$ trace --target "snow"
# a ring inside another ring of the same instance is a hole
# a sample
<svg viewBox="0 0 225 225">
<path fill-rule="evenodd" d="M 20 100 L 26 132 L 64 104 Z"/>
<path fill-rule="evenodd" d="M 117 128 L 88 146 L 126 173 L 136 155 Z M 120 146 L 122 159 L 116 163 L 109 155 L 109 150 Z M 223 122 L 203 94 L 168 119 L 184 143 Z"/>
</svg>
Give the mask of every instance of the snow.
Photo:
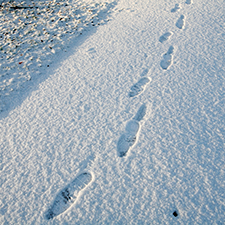
<svg viewBox="0 0 225 225">
<path fill-rule="evenodd" d="M 5 53 L 6 58 L 1 59 L 1 84 L 0 143 L 1 155 L 0 224 L 225 224 L 225 176 L 224 139 L 225 133 L 224 96 L 224 36 L 224 9 L 222 0 L 213 1 L 165 0 L 143 0 L 87 1 L 68 1 L 72 13 L 74 4 L 86 5 L 81 16 L 91 21 L 86 9 L 97 10 L 101 21 L 100 25 L 86 27 L 81 23 L 82 35 L 67 34 L 59 41 L 60 49 L 54 53 L 47 54 L 51 50 L 42 47 L 29 53 L 29 57 L 40 57 L 43 53 L 42 68 L 34 62 L 27 71 L 23 66 L 29 64 L 29 58 L 20 59 L 9 51 Z M 0 30 L 8 29 L 15 15 L 10 14 L 9 24 L 1 23 Z M 36 39 L 28 34 L 20 39 L 28 42 Z M 6 20 L 8 15 L 2 14 L 0 20 Z M 44 27 L 50 20 L 43 18 Z M 46 212 L 52 212 L 50 218 L 46 218 Z M 48 33 L 61 32 L 58 28 Z M 10 63 L 5 59 L 12 56 Z M 59 10 L 66 7 L 61 4 Z M 27 50 L 26 44 L 22 52 Z M 34 3 L 41 4 L 41 0 Z M 22 10 L 27 13 L 28 8 Z M 7 72 L 3 69 L 8 66 Z"/>
<path fill-rule="evenodd" d="M 5 111 L 12 107 L 11 99 L 15 98 L 17 92 L 21 93 L 23 88 L 27 88 L 29 80 L 37 79 L 41 75 L 39 74 L 47 69 L 54 60 L 54 55 L 66 50 L 69 46 L 71 41 L 74 37 L 82 35 L 83 32 L 93 26 L 98 26 L 106 22 L 102 16 L 103 12 L 108 11 L 111 7 L 109 3 L 87 3 L 82 1 L 74 0 L 70 2 L 66 0 L 62 1 L 53 1 L 17 2 L 3 2 L 0 11 L 0 28 L 3 32 L 0 36 L 0 63 L 1 67 L 0 90 L 2 98 L 0 110 Z"/>
</svg>

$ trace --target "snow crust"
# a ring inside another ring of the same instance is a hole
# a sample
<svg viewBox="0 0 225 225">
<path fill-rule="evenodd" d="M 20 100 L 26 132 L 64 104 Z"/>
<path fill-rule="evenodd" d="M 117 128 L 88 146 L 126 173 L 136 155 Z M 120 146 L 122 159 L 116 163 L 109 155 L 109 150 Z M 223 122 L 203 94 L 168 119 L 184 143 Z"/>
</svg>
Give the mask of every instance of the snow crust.
<svg viewBox="0 0 225 225">
<path fill-rule="evenodd" d="M 39 70 L 35 63 L 28 72 L 18 66 L 30 63 L 28 59 L 17 58 L 6 49 L 1 64 L 1 104 L 0 137 L 0 224 L 225 224 L 225 198 L 224 194 L 225 182 L 225 116 L 224 49 L 225 43 L 223 1 L 187 0 L 146 0 L 87 1 L 68 1 L 72 12 L 74 3 L 78 2 L 89 9 L 95 6 L 104 22 L 98 26 L 91 26 L 80 35 L 66 36 L 63 40 L 70 47 L 61 49 L 42 61 L 44 70 Z M 124 155 L 118 155 L 118 143 L 127 144 L 126 134 L 135 137 Z M 29 53 L 29 57 L 41 57 L 42 48 Z M 55 213 L 50 220 L 46 218 L 46 211 Z M 33 41 L 31 36 L 22 36 L 21 40 Z M 89 19 L 89 14 L 84 9 L 82 16 Z M 10 27 L 0 24 L 1 32 Z M 25 81 L 30 70 L 31 80 Z M 6 73 L 3 67 L 7 64 L 9 68 Z M 2 14 L 1 21 L 9 17 Z M 11 64 L 5 59 L 11 57 Z M 24 81 L 18 82 L 20 75 Z M 7 91 L 16 87 L 17 91 Z M 27 63 L 17 64 L 20 60 Z M 64 45 L 60 40 L 58 45 Z M 22 10 L 27 13 L 28 8 Z M 40 75 L 36 78 L 35 72 Z"/>
</svg>

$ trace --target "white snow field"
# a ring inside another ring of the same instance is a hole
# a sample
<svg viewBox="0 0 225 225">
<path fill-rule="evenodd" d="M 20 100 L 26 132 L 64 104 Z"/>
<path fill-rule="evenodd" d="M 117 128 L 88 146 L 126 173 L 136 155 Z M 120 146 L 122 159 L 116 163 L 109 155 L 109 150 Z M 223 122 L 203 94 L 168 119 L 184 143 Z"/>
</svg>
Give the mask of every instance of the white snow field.
<svg viewBox="0 0 225 225">
<path fill-rule="evenodd" d="M 87 0 L 78 2 L 98 8 L 104 22 L 97 26 L 91 26 L 81 35 L 65 35 L 61 49 L 49 58 L 43 58 L 42 68 L 32 64 L 32 70 L 28 69 L 31 80 L 20 83 L 16 67 L 12 66 L 21 59 L 14 57 L 8 65 L 8 69 L 0 81 L 8 82 L 0 97 L 4 105 L 0 114 L 0 161 L 0 224 L 14 224 L 153 224 L 225 224 L 225 84 L 224 80 L 225 50 L 225 17 L 223 0 L 121 0 L 101 2 Z M 41 57 L 39 49 L 32 51 L 31 56 Z M 21 67 L 18 71 L 25 78 L 27 73 Z M 6 62 L 5 58 L 1 65 L 1 71 Z M 26 40 L 27 36 L 20 36 L 21 40 Z M 37 37 L 30 37 L 30 41 Z"/>
</svg>

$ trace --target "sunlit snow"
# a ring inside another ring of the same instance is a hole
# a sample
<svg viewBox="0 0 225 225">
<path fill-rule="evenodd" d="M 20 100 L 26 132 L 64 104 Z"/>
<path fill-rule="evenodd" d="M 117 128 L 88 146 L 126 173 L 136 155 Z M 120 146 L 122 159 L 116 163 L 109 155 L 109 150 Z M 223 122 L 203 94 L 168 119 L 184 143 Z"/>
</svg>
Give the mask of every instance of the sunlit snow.
<svg viewBox="0 0 225 225">
<path fill-rule="evenodd" d="M 138 224 L 225 224 L 225 137 L 225 91 L 224 74 L 225 18 L 223 0 L 114 0 L 55 0 L 51 1 L 37 0 L 12 1 L 0 0 L 0 197 L 0 224 Z"/>
</svg>

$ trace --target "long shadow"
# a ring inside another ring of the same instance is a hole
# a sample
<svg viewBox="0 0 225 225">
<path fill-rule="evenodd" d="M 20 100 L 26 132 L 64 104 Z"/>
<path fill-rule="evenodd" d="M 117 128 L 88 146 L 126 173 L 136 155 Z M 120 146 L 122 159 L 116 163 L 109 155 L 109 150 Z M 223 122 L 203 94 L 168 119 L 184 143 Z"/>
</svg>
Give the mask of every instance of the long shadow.
<svg viewBox="0 0 225 225">
<path fill-rule="evenodd" d="M 25 99 L 32 95 L 30 94 L 39 88 L 39 84 L 43 82 L 52 74 L 62 65 L 62 61 L 66 60 L 69 57 L 76 51 L 76 48 L 83 44 L 86 40 L 88 38 L 97 32 L 98 26 L 104 25 L 109 21 L 105 19 L 111 14 L 112 10 L 117 4 L 116 2 L 108 3 L 107 9 L 102 12 L 100 19 L 104 22 L 99 25 L 92 26 L 85 28 L 84 32 L 67 43 L 67 48 L 66 45 L 64 49 L 54 55 L 52 58 L 51 63 L 44 68 L 40 69 L 41 74 L 32 76 L 29 81 L 23 83 L 22 87 L 17 90 L 12 92 L 7 96 L 0 96 L 0 104 L 5 103 L 5 105 L 2 111 L 0 111 L 0 120 L 6 118 L 9 114 L 9 113 L 21 105 Z M 69 51 L 64 52 L 65 48 Z M 69 45 L 69 50 L 68 48 Z"/>
</svg>

